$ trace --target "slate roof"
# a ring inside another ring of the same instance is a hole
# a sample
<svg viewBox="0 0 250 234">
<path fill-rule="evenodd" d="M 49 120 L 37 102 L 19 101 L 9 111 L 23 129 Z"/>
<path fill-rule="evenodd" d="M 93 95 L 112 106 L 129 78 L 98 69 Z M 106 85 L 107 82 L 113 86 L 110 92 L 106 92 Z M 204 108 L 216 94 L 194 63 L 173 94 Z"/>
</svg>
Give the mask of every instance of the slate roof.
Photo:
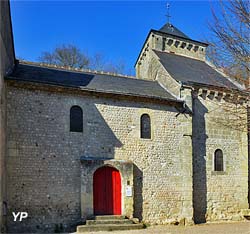
<svg viewBox="0 0 250 234">
<path fill-rule="evenodd" d="M 187 38 L 185 39 L 190 39 L 189 37 L 182 32 L 177 28 L 171 24 L 169 23 L 166 24 L 158 30 L 161 32 L 173 35 L 178 37 Z"/>
<path fill-rule="evenodd" d="M 238 89 L 238 87 L 232 83 L 232 82 L 203 61 L 198 60 L 178 55 L 165 52 L 162 52 L 154 50 L 154 52 L 159 58 L 161 63 L 171 76 L 176 80 L 185 83 L 193 83 L 219 87 L 233 89 Z"/>
<path fill-rule="evenodd" d="M 99 74 L 88 72 L 78 72 L 66 70 L 23 64 L 19 63 L 21 64 L 17 64 L 13 72 L 6 77 L 5 79 L 9 80 L 22 81 L 45 84 L 61 86 L 77 88 L 83 90 L 117 94 L 135 96 L 139 96 L 143 97 L 152 98 L 163 99 L 171 101 L 181 102 L 174 97 L 163 88 L 162 88 L 158 82 L 154 81 L 148 81 L 139 79 L 123 77 L 104 74 Z"/>
</svg>

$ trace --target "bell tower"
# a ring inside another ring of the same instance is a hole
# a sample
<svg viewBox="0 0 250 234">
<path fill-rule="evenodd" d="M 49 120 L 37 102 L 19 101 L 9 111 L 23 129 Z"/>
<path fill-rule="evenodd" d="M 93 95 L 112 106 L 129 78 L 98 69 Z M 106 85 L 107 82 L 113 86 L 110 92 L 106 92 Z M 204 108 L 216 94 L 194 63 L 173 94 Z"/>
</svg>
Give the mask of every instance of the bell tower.
<svg viewBox="0 0 250 234">
<path fill-rule="evenodd" d="M 205 61 L 206 50 L 207 44 L 202 42 L 196 41 L 190 38 L 173 25 L 171 23 L 167 23 L 161 27 L 159 31 L 153 30 L 154 32 L 153 36 L 154 38 L 154 48 L 151 48 L 163 52 L 174 53 L 178 55 L 181 55 L 192 58 L 201 60 Z"/>
<path fill-rule="evenodd" d="M 172 24 L 170 22 L 169 3 L 167 6 L 168 11 L 167 15 L 167 23 L 162 26 L 159 30 L 151 29 L 140 52 L 135 65 L 136 71 L 136 77 L 144 79 L 154 79 L 153 77 L 149 77 L 148 71 L 154 67 L 155 68 L 157 66 L 156 59 L 154 55 L 154 51 L 157 51 L 174 54 L 194 59 L 202 61 L 205 61 L 207 44 L 206 43 L 194 40 L 189 37 L 176 27 Z"/>
</svg>

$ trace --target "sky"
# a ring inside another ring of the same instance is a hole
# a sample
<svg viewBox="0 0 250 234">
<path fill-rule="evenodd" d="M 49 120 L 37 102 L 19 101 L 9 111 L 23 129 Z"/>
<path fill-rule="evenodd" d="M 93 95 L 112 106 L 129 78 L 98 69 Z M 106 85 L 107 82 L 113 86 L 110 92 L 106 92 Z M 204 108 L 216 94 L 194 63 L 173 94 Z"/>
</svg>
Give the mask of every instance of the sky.
<svg viewBox="0 0 250 234">
<path fill-rule="evenodd" d="M 14 40 L 16 57 L 35 62 L 36 62 L 43 51 L 51 51 L 57 46 L 64 44 L 74 44 L 90 56 L 98 53 L 103 54 L 107 61 L 115 62 L 122 61 L 126 66 L 125 73 L 134 75 L 134 65 L 138 55 L 150 29 L 160 29 L 167 21 L 167 11 L 166 4 L 170 3 L 170 22 L 192 39 L 203 41 L 209 37 L 208 22 L 212 20 L 211 9 L 211 3 L 217 10 L 219 2 L 213 1 L 109 1 L 28 1 L 13 0 L 11 3 L 11 10 Z"/>
</svg>

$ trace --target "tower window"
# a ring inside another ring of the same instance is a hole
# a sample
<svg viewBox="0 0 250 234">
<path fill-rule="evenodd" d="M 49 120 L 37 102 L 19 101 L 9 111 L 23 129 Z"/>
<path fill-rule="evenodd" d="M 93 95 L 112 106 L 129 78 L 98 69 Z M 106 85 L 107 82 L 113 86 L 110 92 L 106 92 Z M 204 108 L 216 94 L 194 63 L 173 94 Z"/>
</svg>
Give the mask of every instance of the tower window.
<svg viewBox="0 0 250 234">
<path fill-rule="evenodd" d="M 70 110 L 70 131 L 73 132 L 82 132 L 83 130 L 83 113 L 81 107 L 77 106 L 72 106 Z"/>
<path fill-rule="evenodd" d="M 174 41 L 171 39 L 170 38 L 167 42 L 167 43 L 170 47 L 172 45 Z"/>
<path fill-rule="evenodd" d="M 177 49 L 178 45 L 179 47 L 180 41 L 175 41 L 174 45 Z"/>
<path fill-rule="evenodd" d="M 151 139 L 151 125 L 150 116 L 147 114 L 143 114 L 141 117 L 141 138 L 147 139 Z"/>
<path fill-rule="evenodd" d="M 184 49 L 185 48 L 187 44 L 184 42 L 181 44 L 181 48 Z"/>
<path fill-rule="evenodd" d="M 189 44 L 187 48 L 189 51 L 190 51 L 193 46 L 192 44 Z"/>
<path fill-rule="evenodd" d="M 162 51 L 165 51 L 166 39 L 167 38 L 163 38 L 162 49 Z"/>
<path fill-rule="evenodd" d="M 217 171 L 224 171 L 223 160 L 223 154 L 222 150 L 218 149 L 217 149 L 214 154 L 214 170 Z"/>
<path fill-rule="evenodd" d="M 200 46 L 194 46 L 194 49 L 193 49 L 196 53 L 198 51 L 199 47 Z"/>
</svg>

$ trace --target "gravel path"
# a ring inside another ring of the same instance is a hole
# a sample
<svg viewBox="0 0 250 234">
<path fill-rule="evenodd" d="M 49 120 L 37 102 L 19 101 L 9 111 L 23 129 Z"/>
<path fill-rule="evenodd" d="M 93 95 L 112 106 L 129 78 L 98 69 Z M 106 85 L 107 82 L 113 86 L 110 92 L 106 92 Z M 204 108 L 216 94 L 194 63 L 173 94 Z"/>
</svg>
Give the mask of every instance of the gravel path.
<svg viewBox="0 0 250 234">
<path fill-rule="evenodd" d="M 138 230 L 121 231 L 103 232 L 92 232 L 88 234 L 250 234 L 250 221 L 245 222 L 226 223 L 210 224 L 204 224 L 192 226 L 183 227 L 181 226 L 160 226 L 162 225 L 155 226 L 151 226 L 146 229 Z"/>
</svg>

